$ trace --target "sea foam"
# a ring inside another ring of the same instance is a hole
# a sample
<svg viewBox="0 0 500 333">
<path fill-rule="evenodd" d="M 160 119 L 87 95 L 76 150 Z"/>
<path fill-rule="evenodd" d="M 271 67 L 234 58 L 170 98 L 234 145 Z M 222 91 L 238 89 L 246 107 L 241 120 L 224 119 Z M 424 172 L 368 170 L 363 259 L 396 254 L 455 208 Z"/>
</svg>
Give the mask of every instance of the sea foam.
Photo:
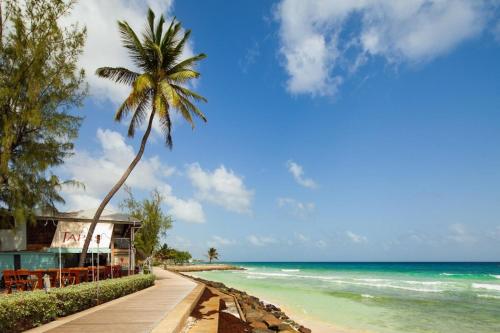
<svg viewBox="0 0 500 333">
<path fill-rule="evenodd" d="M 496 284 L 489 284 L 473 283 L 472 286 L 473 288 L 478 289 L 484 289 L 489 290 L 500 291 L 500 285 Z"/>
</svg>

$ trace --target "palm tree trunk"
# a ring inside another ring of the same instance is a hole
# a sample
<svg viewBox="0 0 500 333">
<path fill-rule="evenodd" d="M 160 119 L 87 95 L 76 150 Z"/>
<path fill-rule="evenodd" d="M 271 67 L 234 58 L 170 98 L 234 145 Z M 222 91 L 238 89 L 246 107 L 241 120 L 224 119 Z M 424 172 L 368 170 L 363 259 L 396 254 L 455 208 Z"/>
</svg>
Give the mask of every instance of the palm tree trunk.
<svg viewBox="0 0 500 333">
<path fill-rule="evenodd" d="M 103 200 L 97 210 L 95 214 L 92 222 L 88 231 L 82 251 L 80 256 L 79 263 L 80 268 L 84 265 L 88 249 L 96 226 L 104 209 L 116 193 L 122 186 L 125 182 L 132 171 L 140 160 L 144 152 L 146 144 L 152 128 L 152 125 L 155 114 L 155 109 L 153 106 L 151 114 L 149 119 L 148 126 L 144 134 L 142 139 L 140 148 L 136 156 L 124 173 L 117 183 L 113 187 Z"/>
</svg>

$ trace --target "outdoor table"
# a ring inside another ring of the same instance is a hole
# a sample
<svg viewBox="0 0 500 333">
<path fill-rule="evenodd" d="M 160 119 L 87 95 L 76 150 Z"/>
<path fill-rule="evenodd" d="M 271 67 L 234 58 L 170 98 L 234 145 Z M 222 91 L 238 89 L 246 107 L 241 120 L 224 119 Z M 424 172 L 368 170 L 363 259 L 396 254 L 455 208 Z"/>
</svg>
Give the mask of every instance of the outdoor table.
<svg viewBox="0 0 500 333">
<path fill-rule="evenodd" d="M 88 280 L 88 272 L 89 272 L 88 268 L 82 267 L 72 267 L 74 268 L 69 268 L 69 271 L 73 274 L 75 275 L 75 284 L 78 284 L 82 282 L 87 282 Z"/>
</svg>

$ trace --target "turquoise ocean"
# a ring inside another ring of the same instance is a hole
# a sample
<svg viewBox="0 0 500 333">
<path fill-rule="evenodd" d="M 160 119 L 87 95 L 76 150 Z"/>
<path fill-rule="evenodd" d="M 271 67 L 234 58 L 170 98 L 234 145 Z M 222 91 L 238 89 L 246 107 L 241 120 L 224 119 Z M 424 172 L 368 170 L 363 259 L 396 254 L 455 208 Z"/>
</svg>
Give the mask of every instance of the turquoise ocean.
<svg viewBox="0 0 500 333">
<path fill-rule="evenodd" d="M 229 286 L 242 290 L 278 305 L 282 305 L 296 313 L 308 318 L 333 324 L 341 328 L 363 331 L 386 333 L 418 333 L 422 332 L 471 333 L 500 333 L 500 263 L 263 263 L 233 263 L 247 269 L 243 271 L 224 271 L 198 272 L 193 275 L 209 280 L 222 282 Z"/>
</svg>

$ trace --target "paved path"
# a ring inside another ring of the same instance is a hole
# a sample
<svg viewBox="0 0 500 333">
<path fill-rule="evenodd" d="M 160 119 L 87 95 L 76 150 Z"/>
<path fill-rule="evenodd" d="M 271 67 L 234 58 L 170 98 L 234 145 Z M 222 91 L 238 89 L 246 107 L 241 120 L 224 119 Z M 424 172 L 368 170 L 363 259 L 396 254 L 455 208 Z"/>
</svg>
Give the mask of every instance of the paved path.
<svg viewBox="0 0 500 333">
<path fill-rule="evenodd" d="M 184 299 L 194 290 L 197 284 L 188 279 L 164 270 L 155 268 L 154 272 L 158 279 L 153 287 L 111 302 L 59 320 L 30 331 L 31 332 L 69 333 L 76 332 L 110 332 L 129 333 L 150 332 Z M 64 322 L 61 326 L 60 322 Z"/>
</svg>

